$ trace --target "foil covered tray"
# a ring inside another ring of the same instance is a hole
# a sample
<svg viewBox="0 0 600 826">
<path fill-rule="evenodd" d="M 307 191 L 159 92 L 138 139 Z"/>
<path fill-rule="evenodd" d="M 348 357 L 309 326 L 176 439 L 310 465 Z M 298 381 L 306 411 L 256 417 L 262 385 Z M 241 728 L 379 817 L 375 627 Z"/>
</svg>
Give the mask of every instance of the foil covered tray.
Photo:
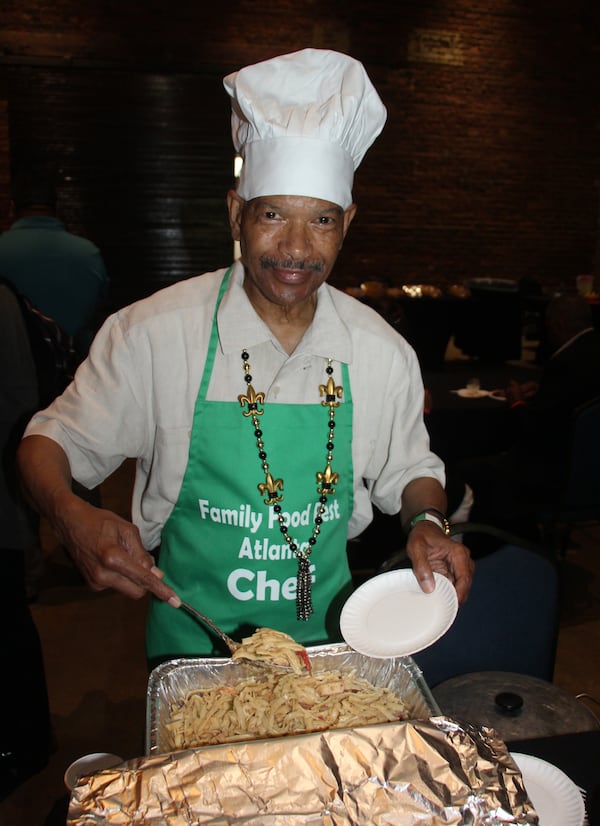
<svg viewBox="0 0 600 826">
<path fill-rule="evenodd" d="M 147 692 L 145 747 L 147 755 L 171 752 L 173 748 L 167 727 L 172 704 L 180 701 L 193 689 L 233 684 L 250 676 L 256 676 L 258 666 L 221 658 L 178 658 L 159 665 L 150 674 Z M 367 657 L 341 643 L 306 648 L 311 660 L 313 671 L 335 670 L 354 671 L 377 687 L 387 687 L 406 703 L 411 719 L 426 719 L 441 713 L 417 665 L 410 657 L 384 659 Z"/>
<path fill-rule="evenodd" d="M 466 824 L 473 826 L 533 826 L 540 821 L 526 793 L 519 768 L 493 730 L 466 725 L 441 717 L 253 741 L 150 755 L 80 779 L 72 792 L 66 826 L 133 826 L 189 826 L 193 824 L 227 824 L 231 826 L 359 826 L 382 823 L 399 826 L 444 826 Z"/>
</svg>

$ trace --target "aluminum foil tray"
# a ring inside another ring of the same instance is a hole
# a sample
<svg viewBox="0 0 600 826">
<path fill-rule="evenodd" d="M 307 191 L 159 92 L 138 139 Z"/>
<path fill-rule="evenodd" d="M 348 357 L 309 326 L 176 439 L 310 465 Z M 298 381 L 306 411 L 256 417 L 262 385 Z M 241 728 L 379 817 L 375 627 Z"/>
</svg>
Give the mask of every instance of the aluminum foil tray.
<svg viewBox="0 0 600 826">
<path fill-rule="evenodd" d="M 181 701 L 191 689 L 231 685 L 250 676 L 256 676 L 258 666 L 221 658 L 179 658 L 161 664 L 150 673 L 147 694 L 146 723 L 146 755 L 166 753 L 173 750 L 167 726 L 172 703 Z M 333 670 L 354 671 L 377 687 L 387 687 L 407 703 L 410 719 L 426 719 L 441 713 L 418 667 L 411 657 L 385 659 L 368 657 L 358 653 L 345 644 L 341 643 L 306 648 L 314 671 Z"/>
</svg>

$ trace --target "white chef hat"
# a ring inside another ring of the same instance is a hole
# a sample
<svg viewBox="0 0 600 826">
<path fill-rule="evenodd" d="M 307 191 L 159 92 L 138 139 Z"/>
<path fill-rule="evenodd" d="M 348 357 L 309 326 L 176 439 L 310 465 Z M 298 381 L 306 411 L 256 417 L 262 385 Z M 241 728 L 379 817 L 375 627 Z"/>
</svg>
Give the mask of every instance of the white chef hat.
<svg viewBox="0 0 600 826">
<path fill-rule="evenodd" d="M 360 62 L 344 54 L 328 50 L 305 49 L 246 67 L 224 78 L 224 87 L 232 99 L 232 132 L 234 147 L 244 160 L 237 193 L 245 200 L 266 195 L 297 195 L 323 199 L 347 208 L 352 202 L 352 186 L 354 173 L 368 149 L 383 128 L 386 118 L 386 110 Z"/>
</svg>

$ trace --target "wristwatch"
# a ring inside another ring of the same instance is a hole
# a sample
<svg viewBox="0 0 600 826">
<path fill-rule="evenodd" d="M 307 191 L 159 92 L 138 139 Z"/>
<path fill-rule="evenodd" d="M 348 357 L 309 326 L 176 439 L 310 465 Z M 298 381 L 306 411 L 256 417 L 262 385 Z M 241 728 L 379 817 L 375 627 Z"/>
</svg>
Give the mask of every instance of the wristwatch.
<svg viewBox="0 0 600 826">
<path fill-rule="evenodd" d="M 444 514 L 435 509 L 427 509 L 416 514 L 411 520 L 409 526 L 409 532 L 419 521 L 430 521 L 436 524 L 446 536 L 450 536 L 450 524 Z"/>
</svg>

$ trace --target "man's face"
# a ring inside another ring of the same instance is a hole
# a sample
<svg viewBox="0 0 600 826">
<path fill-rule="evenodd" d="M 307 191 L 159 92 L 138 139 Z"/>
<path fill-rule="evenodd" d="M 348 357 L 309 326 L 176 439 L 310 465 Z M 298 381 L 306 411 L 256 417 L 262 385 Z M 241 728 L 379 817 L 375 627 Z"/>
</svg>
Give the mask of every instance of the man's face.
<svg viewBox="0 0 600 826">
<path fill-rule="evenodd" d="M 262 196 L 245 203 L 234 191 L 227 196 L 233 238 L 240 242 L 241 256 L 245 269 L 245 289 L 253 303 L 259 302 L 264 307 L 265 302 L 289 309 L 303 305 L 310 300 L 320 285 L 328 278 L 342 245 L 346 232 L 355 213 L 354 204 L 346 210 L 330 202 L 301 196 Z"/>
</svg>

